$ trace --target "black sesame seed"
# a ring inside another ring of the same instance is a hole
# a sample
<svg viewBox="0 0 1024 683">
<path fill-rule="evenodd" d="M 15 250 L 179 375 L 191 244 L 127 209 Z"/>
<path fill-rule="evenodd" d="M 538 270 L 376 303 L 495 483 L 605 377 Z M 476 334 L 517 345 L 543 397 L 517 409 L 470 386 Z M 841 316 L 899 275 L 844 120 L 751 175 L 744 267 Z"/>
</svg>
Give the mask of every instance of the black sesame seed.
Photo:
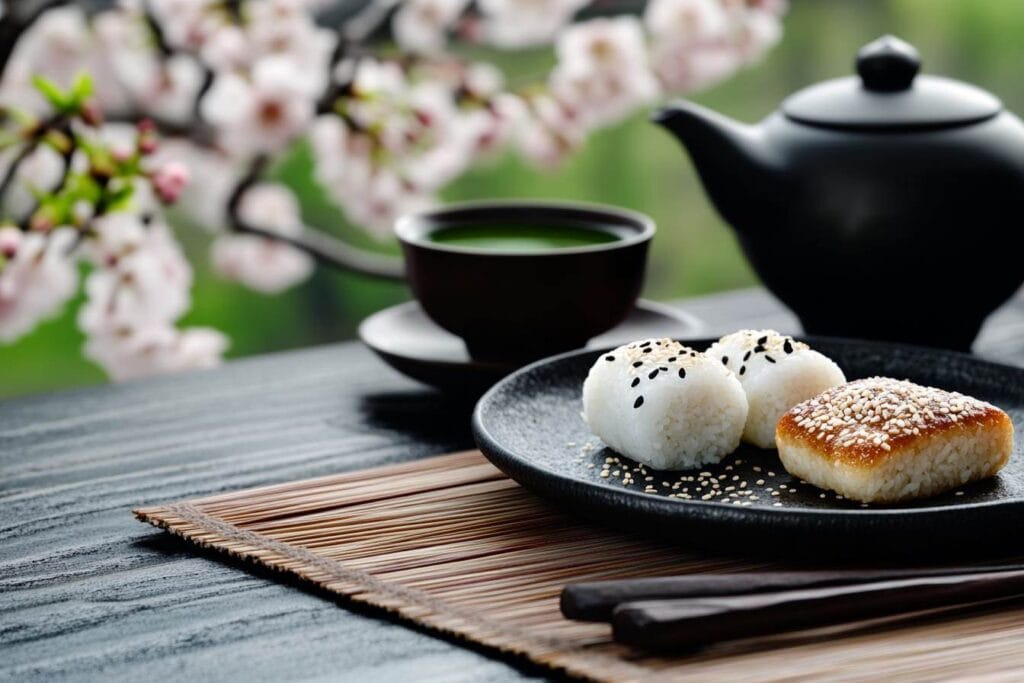
<svg viewBox="0 0 1024 683">
<path fill-rule="evenodd" d="M 766 354 L 765 357 L 766 360 L 771 363 L 775 363 L 776 361 L 770 356 Z"/>
<path fill-rule="evenodd" d="M 659 373 L 659 371 L 660 370 L 656 369 L 654 370 L 648 374 L 648 379 L 654 379 Z"/>
<path fill-rule="evenodd" d="M 741 366 L 739 373 L 741 375 L 743 375 L 745 372 L 745 366 Z"/>
<path fill-rule="evenodd" d="M 612 355 L 608 355 L 604 357 L 606 361 L 611 362 L 615 360 L 615 357 Z"/>
<path fill-rule="evenodd" d="M 635 401 L 633 405 L 634 409 L 636 409 L 642 406 L 644 401 L 644 397 L 642 396 L 638 396 Z"/>
<path fill-rule="evenodd" d="M 728 356 L 723 356 L 722 358 L 722 362 L 724 365 L 728 364 Z"/>
<path fill-rule="evenodd" d="M 643 349 L 643 353 L 648 353 L 652 352 L 653 349 L 649 347 Z"/>
<path fill-rule="evenodd" d="M 659 369 L 663 372 L 668 372 L 668 368 L 663 366 Z"/>
<path fill-rule="evenodd" d="M 762 353 L 766 351 L 765 347 L 759 344 L 752 350 L 756 353 Z"/>
<path fill-rule="evenodd" d="M 646 341 L 641 344 L 640 345 L 641 348 L 644 348 L 650 346 L 651 342 L 650 341 Z"/>
<path fill-rule="evenodd" d="M 669 363 L 675 362 L 677 358 L 676 356 L 672 356 L 667 359 L 667 362 L 671 362 Z"/>
<path fill-rule="evenodd" d="M 749 360 L 750 357 L 752 353 L 753 352 L 748 350 L 744 356 L 743 359 L 745 361 Z"/>
<path fill-rule="evenodd" d="M 790 341 L 790 340 L 787 339 L 784 343 L 783 348 L 784 352 L 788 354 L 792 353 L 793 351 L 793 347 Z"/>
<path fill-rule="evenodd" d="M 757 340 L 758 345 L 763 345 L 767 343 L 768 338 L 767 336 L 763 336 Z"/>
<path fill-rule="evenodd" d="M 678 376 L 682 379 L 686 377 L 686 372 L 684 368 L 680 368 L 678 372 Z"/>
<path fill-rule="evenodd" d="M 640 361 L 636 361 L 631 365 L 635 368 L 640 367 L 643 363 Z"/>
<path fill-rule="evenodd" d="M 633 379 L 630 386 L 634 388 L 640 383 L 640 378 L 638 377 Z"/>
</svg>

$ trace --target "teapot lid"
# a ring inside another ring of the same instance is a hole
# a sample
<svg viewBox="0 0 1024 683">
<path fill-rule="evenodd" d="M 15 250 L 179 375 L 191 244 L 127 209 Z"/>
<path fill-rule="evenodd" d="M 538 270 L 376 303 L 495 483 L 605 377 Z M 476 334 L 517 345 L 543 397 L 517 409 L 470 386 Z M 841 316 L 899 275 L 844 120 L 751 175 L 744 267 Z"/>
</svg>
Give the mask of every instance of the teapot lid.
<svg viewBox="0 0 1024 683">
<path fill-rule="evenodd" d="M 998 114 L 1002 109 L 1002 102 L 990 93 L 974 86 L 952 79 L 918 74 L 921 62 L 918 52 L 913 46 L 893 36 L 884 36 L 861 48 L 856 57 L 856 68 L 859 75 L 831 80 L 806 88 L 792 95 L 783 102 L 782 110 L 788 118 L 806 124 L 840 129 L 893 131 L 956 126 L 979 122 Z"/>
</svg>

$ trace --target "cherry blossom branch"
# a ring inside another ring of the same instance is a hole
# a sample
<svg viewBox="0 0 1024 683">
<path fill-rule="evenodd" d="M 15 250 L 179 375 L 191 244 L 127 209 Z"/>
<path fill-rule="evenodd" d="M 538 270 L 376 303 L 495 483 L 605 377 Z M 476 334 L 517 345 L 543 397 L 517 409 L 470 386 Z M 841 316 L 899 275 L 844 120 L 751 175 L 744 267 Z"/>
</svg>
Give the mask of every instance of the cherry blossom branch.
<svg viewBox="0 0 1024 683">
<path fill-rule="evenodd" d="M 8 167 L 0 183 L 0 204 L 1 204 L 18 172 L 20 165 L 35 151 L 42 140 L 50 130 L 60 127 L 65 120 L 64 114 L 58 114 L 38 123 Z"/>
<path fill-rule="evenodd" d="M 399 259 L 362 250 L 352 246 L 320 229 L 303 224 L 300 234 L 287 236 L 250 224 L 242 219 L 239 208 L 244 195 L 261 177 L 269 161 L 265 155 L 258 155 L 234 188 L 228 200 L 227 213 L 230 228 L 235 231 L 251 234 L 286 243 L 307 253 L 322 264 L 352 271 L 375 278 L 403 280 L 405 276 L 404 267 Z M 339 23 L 337 30 L 337 43 L 329 61 L 330 72 L 346 57 L 350 55 L 353 47 L 365 41 L 382 26 L 399 0 L 372 0 L 353 17 Z M 323 113 L 331 110 L 334 101 L 346 86 L 331 79 L 317 105 L 318 112 Z M 201 98 L 209 84 L 207 81 L 197 94 L 196 111 Z"/>
<path fill-rule="evenodd" d="M 322 264 L 355 272 L 372 277 L 393 280 L 403 280 L 405 276 L 404 267 L 399 259 L 373 253 L 356 248 L 320 230 L 303 225 L 301 232 L 296 235 L 283 235 L 252 224 L 242 219 L 240 209 L 241 202 L 247 191 L 259 181 L 270 160 L 263 154 L 255 158 L 246 172 L 235 186 L 227 201 L 227 213 L 229 226 L 232 230 L 286 243 L 307 253 Z"/>
<path fill-rule="evenodd" d="M 207 149 L 215 149 L 214 138 L 214 131 L 200 120 L 192 120 L 180 123 L 170 121 L 163 118 L 141 111 L 130 110 L 104 114 L 104 120 L 109 123 L 123 123 L 136 124 L 143 119 L 152 122 L 157 132 L 164 138 L 176 138 L 186 140 L 199 147 Z"/>
<path fill-rule="evenodd" d="M 355 46 L 366 42 L 384 23 L 401 0 L 371 0 L 363 8 L 350 17 L 338 23 L 335 30 L 337 38 L 337 42 L 328 63 L 328 67 L 331 77 L 323 94 L 316 103 L 317 114 L 329 113 L 333 110 L 334 102 L 342 95 L 348 84 L 340 81 L 335 76 L 336 67 L 347 57 L 352 56 Z"/>
<path fill-rule="evenodd" d="M 152 35 L 156 49 L 160 54 L 165 59 L 173 54 L 174 50 L 170 46 L 167 41 L 162 27 L 153 12 L 149 0 L 143 0 L 142 5 L 142 16 Z"/>
</svg>

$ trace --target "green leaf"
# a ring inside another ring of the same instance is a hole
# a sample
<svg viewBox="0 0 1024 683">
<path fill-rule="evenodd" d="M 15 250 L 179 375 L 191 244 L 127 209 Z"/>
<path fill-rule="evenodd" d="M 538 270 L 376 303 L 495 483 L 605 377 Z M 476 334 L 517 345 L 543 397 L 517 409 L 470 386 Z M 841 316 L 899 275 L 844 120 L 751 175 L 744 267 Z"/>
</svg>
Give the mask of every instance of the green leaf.
<svg viewBox="0 0 1024 683">
<path fill-rule="evenodd" d="M 124 185 L 109 193 L 107 199 L 107 206 L 109 211 L 120 211 L 130 208 L 131 200 L 134 193 L 134 185 L 131 183 L 125 183 Z"/>
<path fill-rule="evenodd" d="M 95 179 L 87 173 L 76 173 L 69 176 L 66 187 L 68 193 L 74 196 L 76 200 L 84 200 L 90 204 L 94 205 L 99 201 L 102 194 L 102 189 Z"/>
<path fill-rule="evenodd" d="M 82 72 L 77 75 L 72 85 L 70 93 L 72 101 L 79 106 L 91 97 L 94 91 L 94 84 L 92 78 L 88 73 Z"/>
<path fill-rule="evenodd" d="M 70 104 L 70 99 L 61 89 L 57 84 L 43 76 L 35 74 L 32 78 L 32 83 L 54 109 L 61 112 L 67 111 Z"/>
</svg>

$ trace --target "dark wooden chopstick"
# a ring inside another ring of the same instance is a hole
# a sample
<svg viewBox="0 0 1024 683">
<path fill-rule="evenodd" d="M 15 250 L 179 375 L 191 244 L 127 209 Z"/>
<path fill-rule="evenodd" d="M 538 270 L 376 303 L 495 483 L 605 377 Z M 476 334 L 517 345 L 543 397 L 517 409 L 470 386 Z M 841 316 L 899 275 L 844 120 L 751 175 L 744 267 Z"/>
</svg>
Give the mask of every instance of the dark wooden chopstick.
<svg viewBox="0 0 1024 683">
<path fill-rule="evenodd" d="M 869 569 L 807 570 L 698 574 L 662 577 L 613 580 L 570 584 L 563 589 L 560 603 L 562 612 L 567 618 L 590 621 L 610 621 L 615 606 L 628 602 L 697 597 L 737 595 L 828 586 L 853 584 L 921 577 L 958 575 L 1024 569 L 1024 563 L 1000 566 Z"/>
<path fill-rule="evenodd" d="M 1024 596 L 1024 570 L 1018 570 L 894 580 L 869 583 L 739 595 L 630 602 L 619 605 L 613 613 L 612 624 L 615 639 L 624 644 L 658 651 L 687 649 L 716 642 L 778 633 L 896 615 L 930 609 Z"/>
</svg>

